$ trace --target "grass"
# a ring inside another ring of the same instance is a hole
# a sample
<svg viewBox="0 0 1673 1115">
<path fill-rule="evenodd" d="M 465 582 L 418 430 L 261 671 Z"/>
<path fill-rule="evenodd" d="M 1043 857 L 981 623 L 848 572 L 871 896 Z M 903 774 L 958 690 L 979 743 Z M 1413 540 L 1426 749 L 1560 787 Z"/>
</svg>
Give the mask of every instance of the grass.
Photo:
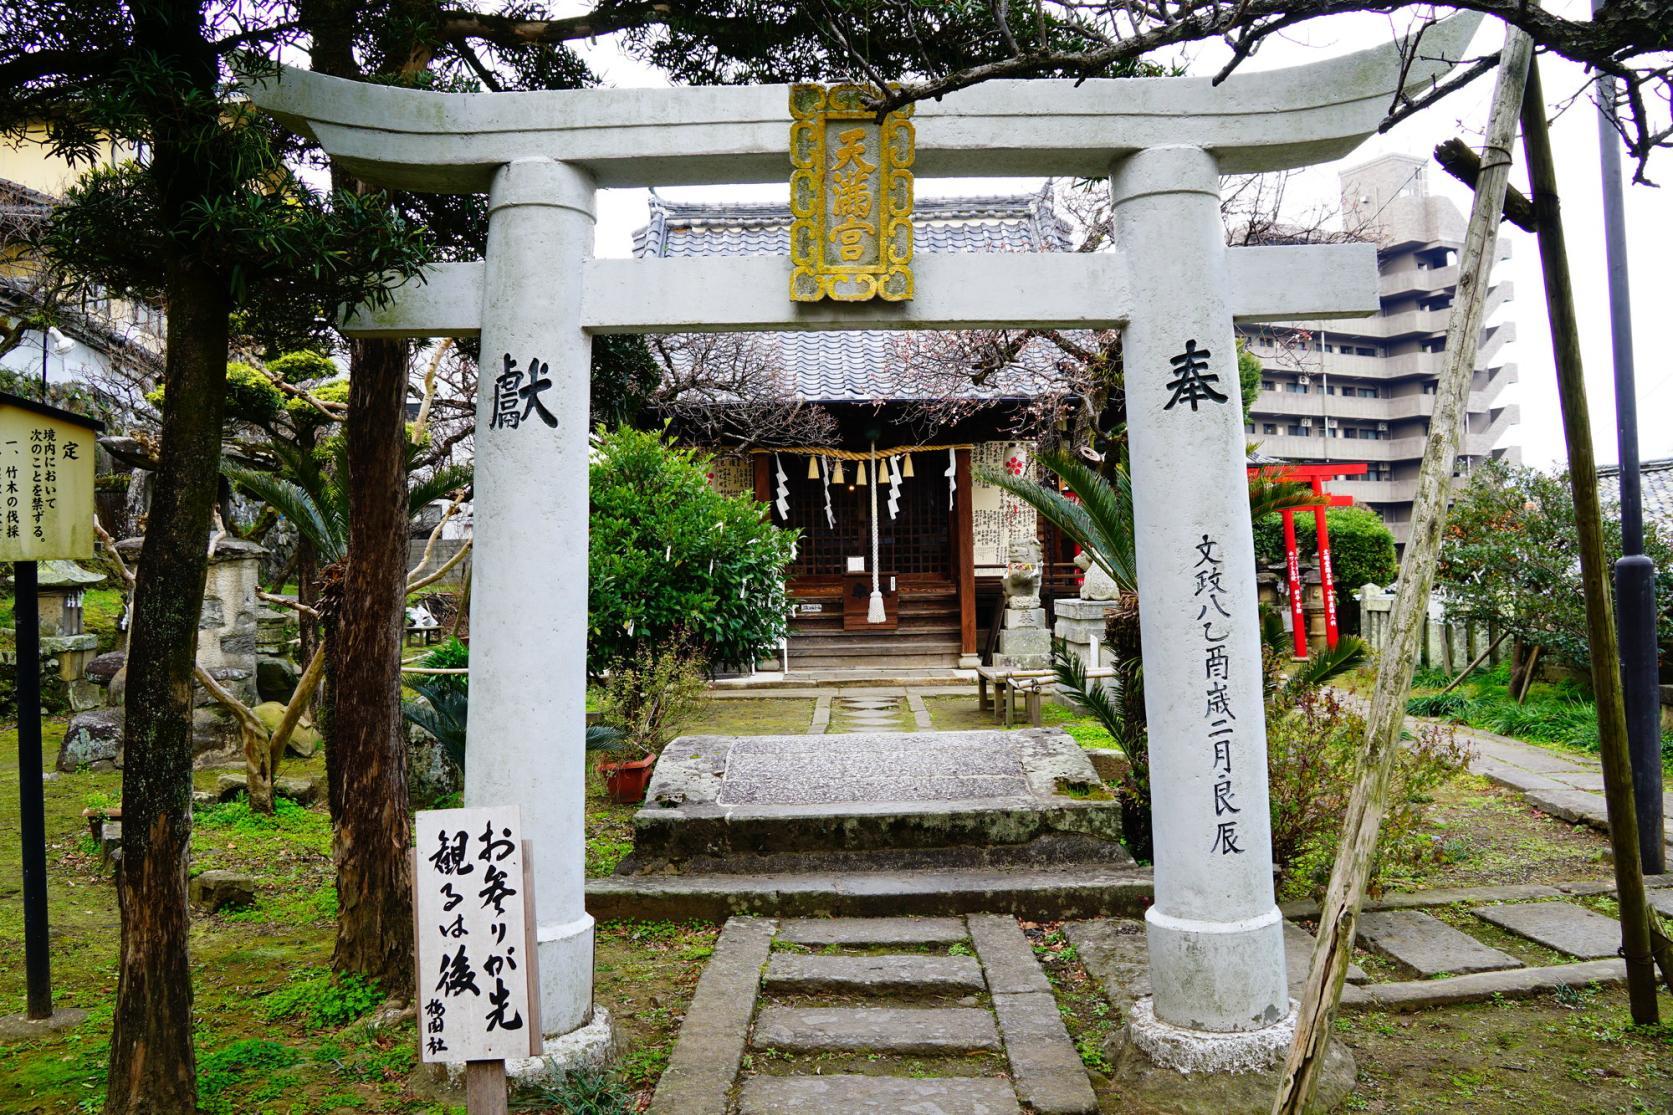
<svg viewBox="0 0 1673 1115">
<path fill-rule="evenodd" d="M 1451 721 L 1527 742 L 1594 755 L 1600 750 L 1596 705 L 1583 686 L 1573 681 L 1534 682 L 1524 703 L 1515 702 L 1508 693 L 1509 665 L 1504 664 L 1475 672 L 1450 693 L 1439 692 L 1451 679 L 1442 671 L 1430 668 L 1414 675 L 1413 693 L 1407 703 L 1408 714 Z M 1673 772 L 1673 735 L 1664 734 L 1662 741 L 1663 764 Z"/>
<path fill-rule="evenodd" d="M 189 870 L 232 869 L 256 876 L 258 896 L 254 907 L 212 915 L 192 912 L 191 956 L 201 1112 L 207 1115 L 325 1115 L 351 1111 L 387 1115 L 454 1115 L 463 1109 L 434 1099 L 416 1062 L 416 1031 L 411 1020 L 381 1027 L 370 1024 L 384 994 L 363 981 L 330 976 L 336 908 L 329 819 L 322 804 L 306 809 L 281 799 L 272 817 L 253 814 L 242 800 L 196 808 Z M 90 800 L 112 805 L 121 793 L 119 772 L 55 774 L 44 786 L 54 1002 L 87 1010 L 89 1018 L 76 1028 L 0 1047 L 0 1112 L 78 1113 L 102 1107 L 116 977 L 120 925 L 114 889 L 89 842 L 82 811 Z M 630 1092 L 630 1111 L 660 1074 L 698 974 L 713 945 L 716 926 L 619 923 L 598 926 L 596 999 L 616 1017 L 631 1053 L 613 1078 L 588 1093 L 600 1111 L 612 1089 Z M 21 1012 L 24 1002 L 19 848 L 15 836 L 0 842 L 0 942 L 0 1014 Z M 15 729 L 0 729 L 0 817 L 9 823 L 17 815 L 19 792 Z M 54 757 L 66 722 L 49 718 L 43 729 L 46 756 Z M 597 786 L 588 807 L 600 804 L 614 823 L 625 826 L 633 807 L 606 806 Z M 285 774 L 320 775 L 324 759 L 285 763 Z M 522 1110 L 559 1111 L 536 1093 L 525 1098 Z M 196 772 L 198 789 L 213 789 L 219 771 Z M 610 830 L 589 824 L 595 840 Z"/>
<path fill-rule="evenodd" d="M 958 696 L 925 697 L 925 704 L 936 730 L 967 730 L 1003 728 L 1003 723 L 994 719 L 992 712 L 978 709 L 976 698 L 972 693 Z M 1052 701 L 1042 701 L 1042 724 L 1062 728 L 1084 748 L 1115 748 L 1114 740 L 1095 719 Z M 1013 729 L 1031 726 L 1019 715 L 1012 724 Z"/>
</svg>

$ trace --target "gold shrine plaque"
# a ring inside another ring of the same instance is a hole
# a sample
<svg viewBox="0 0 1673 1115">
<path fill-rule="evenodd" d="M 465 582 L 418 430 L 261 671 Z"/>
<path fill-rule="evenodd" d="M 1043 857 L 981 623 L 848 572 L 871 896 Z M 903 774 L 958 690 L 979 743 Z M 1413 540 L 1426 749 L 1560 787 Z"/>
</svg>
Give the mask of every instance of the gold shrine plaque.
<svg viewBox="0 0 1673 1115">
<path fill-rule="evenodd" d="M 94 517 L 95 433 L 104 427 L 90 418 L 0 392 L 0 561 L 10 562 L 92 558 L 94 554 Z"/>
<path fill-rule="evenodd" d="M 915 139 L 911 106 L 890 113 L 880 125 L 864 100 L 870 87 L 857 84 L 795 84 L 790 89 L 791 131 L 790 228 L 791 299 L 798 302 L 883 300 L 902 301 L 913 298 L 913 174 Z"/>
</svg>

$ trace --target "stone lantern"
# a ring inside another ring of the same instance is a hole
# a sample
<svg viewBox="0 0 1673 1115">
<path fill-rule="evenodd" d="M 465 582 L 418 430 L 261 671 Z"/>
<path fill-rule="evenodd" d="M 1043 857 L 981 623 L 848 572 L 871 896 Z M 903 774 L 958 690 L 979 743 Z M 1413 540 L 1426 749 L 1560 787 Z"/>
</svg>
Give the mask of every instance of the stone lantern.
<svg viewBox="0 0 1673 1115">
<path fill-rule="evenodd" d="M 39 622 L 42 657 L 58 659 L 58 676 L 66 683 L 75 683 L 83 678 L 87 663 L 97 651 L 97 635 L 83 630 L 83 595 L 86 589 L 106 582 L 104 575 L 85 570 L 73 561 L 51 560 L 38 563 Z"/>
</svg>

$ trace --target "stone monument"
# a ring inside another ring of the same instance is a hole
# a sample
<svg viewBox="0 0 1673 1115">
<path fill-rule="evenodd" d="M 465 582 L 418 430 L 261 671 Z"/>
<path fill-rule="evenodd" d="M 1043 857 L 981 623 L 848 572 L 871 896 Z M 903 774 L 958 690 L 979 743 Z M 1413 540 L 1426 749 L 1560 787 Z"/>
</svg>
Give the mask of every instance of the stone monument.
<svg viewBox="0 0 1673 1115">
<path fill-rule="evenodd" d="M 993 81 L 915 107 L 917 177 L 1108 175 L 1116 229 L 1113 252 L 913 256 L 913 299 L 894 303 L 791 302 L 789 258 L 592 259 L 596 189 L 787 181 L 790 88 L 775 86 L 454 94 L 356 82 L 285 67 L 244 83 L 253 104 L 308 135 L 357 178 L 396 189 L 489 195 L 486 259 L 444 265 L 344 324 L 350 336 L 480 336 L 484 367 L 478 401 L 471 734 L 483 749 L 469 766 L 465 803 L 517 802 L 532 840 L 546 1046 L 592 1017 L 592 921 L 584 906 L 583 755 L 587 493 L 588 364 L 594 334 L 839 329 L 1118 329 L 1122 331 L 1155 825 L 1155 902 L 1146 915 L 1151 992 L 1133 1014 L 1146 1053 L 1173 1072 L 1245 1069 L 1280 1052 L 1293 1021 L 1270 855 L 1259 635 L 1233 322 L 1365 316 L 1378 310 L 1376 249 L 1370 244 L 1227 247 L 1218 211 L 1221 176 L 1296 168 L 1346 156 L 1376 130 L 1392 100 L 1427 90 L 1461 58 L 1481 18 L 1467 12 L 1425 29 L 1421 44 L 1394 44 L 1316 64 L 1230 77 Z"/>
<path fill-rule="evenodd" d="M 1042 573 L 1040 546 L 1034 538 L 1012 539 L 1002 588 L 1005 596 L 998 650 L 993 659 L 994 666 L 1013 669 L 1044 669 L 1050 667 L 1051 637 L 1039 593 Z"/>
<path fill-rule="evenodd" d="M 1076 564 L 1085 573 L 1078 597 L 1060 599 L 1054 602 L 1055 623 L 1054 635 L 1064 641 L 1067 651 L 1081 662 L 1085 669 L 1091 671 L 1113 665 L 1113 656 L 1108 649 L 1106 632 L 1108 612 L 1119 596 L 1119 585 L 1085 552 L 1076 557 Z"/>
</svg>

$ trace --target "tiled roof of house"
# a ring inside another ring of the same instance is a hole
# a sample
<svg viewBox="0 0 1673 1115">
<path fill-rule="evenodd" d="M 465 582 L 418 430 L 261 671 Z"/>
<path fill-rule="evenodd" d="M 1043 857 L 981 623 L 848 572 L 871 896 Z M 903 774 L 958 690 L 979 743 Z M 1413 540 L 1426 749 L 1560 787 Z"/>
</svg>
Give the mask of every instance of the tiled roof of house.
<svg viewBox="0 0 1673 1115">
<path fill-rule="evenodd" d="M 1640 462 L 1642 504 L 1646 522 L 1654 523 L 1663 539 L 1673 541 L 1673 457 Z M 1606 466 L 1598 469 L 1599 495 L 1605 501 L 1618 505 L 1620 494 L 1619 466 Z"/>
<path fill-rule="evenodd" d="M 947 374 L 902 374 L 910 351 L 925 352 L 917 338 L 885 330 L 779 333 L 767 335 L 797 396 L 808 401 L 833 402 L 918 399 L 948 395 L 992 399 L 1027 397 L 1040 393 L 1058 350 L 1047 341 L 1032 342 L 1019 354 L 1016 363 L 977 386 Z M 1067 251 L 1071 248 L 1069 227 L 1053 213 L 1049 188 L 1035 195 L 918 200 L 914 215 L 916 254 L 936 254 Z M 642 257 L 788 256 L 790 215 L 787 205 L 680 203 L 652 196 L 649 223 L 635 233 L 635 254 Z"/>
</svg>

